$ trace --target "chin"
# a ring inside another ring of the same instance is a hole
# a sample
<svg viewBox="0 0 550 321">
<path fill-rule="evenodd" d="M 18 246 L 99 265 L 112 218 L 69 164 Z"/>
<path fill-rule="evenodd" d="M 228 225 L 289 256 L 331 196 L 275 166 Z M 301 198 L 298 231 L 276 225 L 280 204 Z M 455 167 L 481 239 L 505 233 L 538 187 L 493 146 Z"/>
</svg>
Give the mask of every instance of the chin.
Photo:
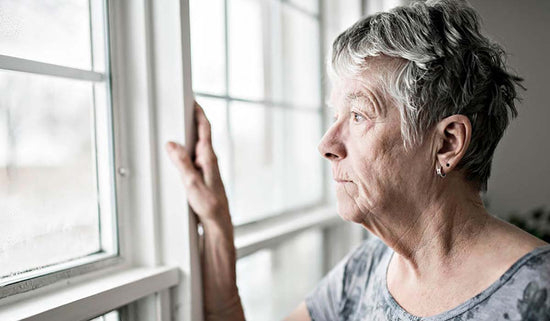
<svg viewBox="0 0 550 321">
<path fill-rule="evenodd" d="M 342 201 L 338 199 L 337 202 L 337 213 L 342 219 L 346 221 L 360 224 L 364 222 L 364 214 L 356 207 L 353 201 L 347 200 Z M 353 203 L 353 205 L 351 204 L 349 203 Z"/>
<path fill-rule="evenodd" d="M 352 195 L 349 194 L 347 190 L 340 185 L 336 187 L 336 195 L 337 213 L 343 220 L 357 223 L 360 219 L 360 214 L 354 199 Z"/>
</svg>

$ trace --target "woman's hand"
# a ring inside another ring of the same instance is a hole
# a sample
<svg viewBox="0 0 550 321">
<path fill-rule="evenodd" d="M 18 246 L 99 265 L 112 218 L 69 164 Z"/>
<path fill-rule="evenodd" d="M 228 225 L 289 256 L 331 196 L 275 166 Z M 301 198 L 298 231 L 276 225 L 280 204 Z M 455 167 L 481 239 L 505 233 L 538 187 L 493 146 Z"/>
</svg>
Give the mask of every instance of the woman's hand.
<svg viewBox="0 0 550 321">
<path fill-rule="evenodd" d="M 187 193 L 188 202 L 203 224 L 215 223 L 224 225 L 230 222 L 230 218 L 228 202 L 226 194 L 219 170 L 217 159 L 213 149 L 211 135 L 211 126 L 203 110 L 199 104 L 195 102 L 195 112 L 198 134 L 198 139 L 195 150 L 195 159 L 194 163 L 185 147 L 174 142 L 168 142 L 165 146 L 168 154 L 171 160 L 179 171 Z"/>
<path fill-rule="evenodd" d="M 233 228 L 230 217 L 227 198 L 220 174 L 216 156 L 212 146 L 210 124 L 201 107 L 195 102 L 195 111 L 198 134 L 198 139 L 195 151 L 196 156 L 194 163 L 184 147 L 171 141 L 166 144 L 166 149 L 172 161 L 178 169 L 187 192 L 188 202 L 203 224 L 204 232 L 202 242 L 201 259 L 204 309 L 206 321 L 216 321 L 220 320 L 231 321 L 244 321 L 244 315 L 236 283 L 236 253 L 234 245 Z"/>
</svg>

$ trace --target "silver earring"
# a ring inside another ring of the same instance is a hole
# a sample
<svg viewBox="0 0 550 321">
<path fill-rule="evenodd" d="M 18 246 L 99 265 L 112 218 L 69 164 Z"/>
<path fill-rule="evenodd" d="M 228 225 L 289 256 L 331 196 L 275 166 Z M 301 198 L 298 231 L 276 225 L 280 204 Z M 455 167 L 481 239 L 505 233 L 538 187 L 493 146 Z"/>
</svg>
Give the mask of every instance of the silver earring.
<svg viewBox="0 0 550 321">
<path fill-rule="evenodd" d="M 441 177 L 442 178 L 446 177 L 446 174 L 442 172 L 442 167 L 438 165 L 437 167 L 436 165 L 436 171 L 437 175 Z"/>
</svg>

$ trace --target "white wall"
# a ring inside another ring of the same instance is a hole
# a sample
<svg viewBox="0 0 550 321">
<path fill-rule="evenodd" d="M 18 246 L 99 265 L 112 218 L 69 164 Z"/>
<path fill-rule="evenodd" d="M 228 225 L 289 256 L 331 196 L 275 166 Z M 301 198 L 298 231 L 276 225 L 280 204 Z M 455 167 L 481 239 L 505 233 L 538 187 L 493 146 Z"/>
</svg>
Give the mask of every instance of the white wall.
<svg viewBox="0 0 550 321">
<path fill-rule="evenodd" d="M 550 210 L 550 170 L 547 166 L 550 162 L 550 104 L 547 95 L 550 91 L 550 67 L 549 63 L 550 49 L 550 0 L 469 0 L 483 18 L 483 27 L 489 37 L 501 44 L 509 55 L 508 64 L 512 70 L 524 78 L 527 91 L 520 92 L 524 100 L 516 104 L 520 115 L 512 121 L 495 153 L 487 197 L 491 213 L 504 217 L 513 212 L 525 213 L 537 207 L 543 206 Z M 347 0 L 345 1 L 327 1 L 325 16 L 328 27 L 325 40 L 326 49 L 338 33 L 359 18 L 360 1 Z M 367 13 L 386 9 L 405 0 L 365 0 L 363 8 Z"/>
<path fill-rule="evenodd" d="M 525 80 L 526 91 L 521 93 L 524 99 L 518 106 L 519 117 L 512 122 L 496 151 L 487 195 L 491 213 L 498 215 L 506 215 L 513 211 L 525 212 L 539 206 L 550 208 L 550 140 L 550 79 L 549 55 L 550 51 L 550 0 L 529 0 L 525 1 L 509 0 L 490 1 L 486 0 L 470 0 L 471 5 L 476 8 L 482 17 L 487 35 L 502 45 L 509 54 L 508 64 Z"/>
</svg>

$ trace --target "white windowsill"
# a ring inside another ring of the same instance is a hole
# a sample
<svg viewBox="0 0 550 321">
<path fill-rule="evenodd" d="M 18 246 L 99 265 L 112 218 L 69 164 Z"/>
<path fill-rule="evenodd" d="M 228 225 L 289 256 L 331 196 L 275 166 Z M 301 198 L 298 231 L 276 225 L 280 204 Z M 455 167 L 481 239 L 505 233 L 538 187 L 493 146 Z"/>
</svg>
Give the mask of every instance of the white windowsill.
<svg viewBox="0 0 550 321">
<path fill-rule="evenodd" d="M 267 221 L 263 224 L 260 222 L 252 227 L 235 227 L 235 245 L 237 252 L 237 257 L 241 258 L 257 251 L 277 244 L 287 239 L 292 236 L 311 228 L 320 228 L 337 224 L 344 222 L 337 214 L 334 206 L 325 206 L 283 220 Z"/>
<path fill-rule="evenodd" d="M 177 285 L 180 278 L 178 269 L 171 267 L 158 267 L 154 268 L 135 268 L 85 282 L 68 286 L 60 290 L 27 299 L 0 307 L 0 320 L 6 321 L 13 320 L 51 320 L 62 321 L 87 320 L 103 314 L 134 301 L 164 289 Z"/>
</svg>

